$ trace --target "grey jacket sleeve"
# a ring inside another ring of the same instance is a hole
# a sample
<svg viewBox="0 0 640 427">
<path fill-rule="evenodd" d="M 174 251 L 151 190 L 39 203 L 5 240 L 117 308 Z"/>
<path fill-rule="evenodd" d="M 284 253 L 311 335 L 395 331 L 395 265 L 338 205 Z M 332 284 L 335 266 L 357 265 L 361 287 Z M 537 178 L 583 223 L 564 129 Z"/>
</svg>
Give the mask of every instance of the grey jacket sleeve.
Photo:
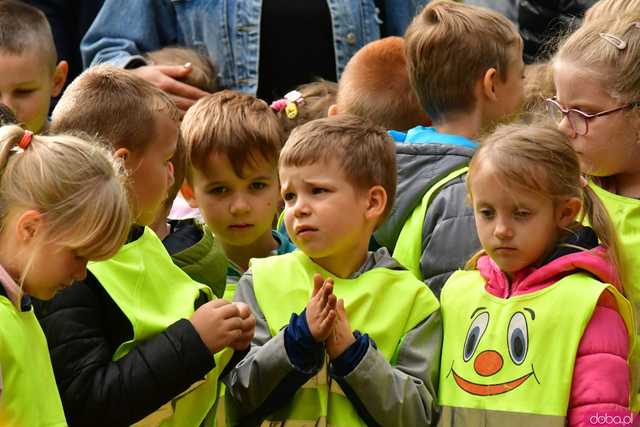
<svg viewBox="0 0 640 427">
<path fill-rule="evenodd" d="M 438 298 L 442 287 L 451 274 L 462 267 L 481 247 L 477 234 L 472 208 L 467 196 L 466 186 L 464 181 L 466 175 L 453 180 L 435 196 L 429 206 L 424 219 L 422 241 L 422 253 L 420 264 L 424 280 Z"/>
<path fill-rule="evenodd" d="M 356 368 L 344 377 L 336 378 L 344 391 L 368 425 L 393 426 L 397 427 L 410 426 L 429 426 L 436 420 L 436 400 L 442 340 L 442 323 L 439 309 L 406 335 L 401 344 L 395 366 L 391 366 L 379 351 L 371 345 L 363 358 Z"/>
<path fill-rule="evenodd" d="M 319 368 L 309 372 L 300 372 L 291 362 L 286 352 L 283 328 L 275 337 L 271 335 L 267 322 L 258 304 L 253 287 L 252 275 L 250 271 L 243 275 L 239 283 L 233 300 L 248 304 L 256 319 L 255 334 L 249 352 L 242 361 L 222 379 L 228 388 L 227 405 L 232 417 L 239 420 L 259 420 L 289 402 L 297 390 L 318 372 Z"/>
</svg>

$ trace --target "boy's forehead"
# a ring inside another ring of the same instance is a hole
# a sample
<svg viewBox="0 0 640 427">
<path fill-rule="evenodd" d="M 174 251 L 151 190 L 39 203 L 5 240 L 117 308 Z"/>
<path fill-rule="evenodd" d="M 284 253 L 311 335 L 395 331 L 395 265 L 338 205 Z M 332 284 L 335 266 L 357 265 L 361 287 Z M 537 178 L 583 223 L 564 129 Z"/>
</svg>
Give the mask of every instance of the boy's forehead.
<svg viewBox="0 0 640 427">
<path fill-rule="evenodd" d="M 30 48 L 20 52 L 16 52 L 0 47 L 0 68 L 4 73 L 19 69 L 24 70 L 31 70 L 32 74 L 36 74 L 49 76 L 55 71 L 56 61 L 45 49 L 35 48 Z M 16 75 L 15 78 L 22 78 L 25 76 Z"/>
</svg>

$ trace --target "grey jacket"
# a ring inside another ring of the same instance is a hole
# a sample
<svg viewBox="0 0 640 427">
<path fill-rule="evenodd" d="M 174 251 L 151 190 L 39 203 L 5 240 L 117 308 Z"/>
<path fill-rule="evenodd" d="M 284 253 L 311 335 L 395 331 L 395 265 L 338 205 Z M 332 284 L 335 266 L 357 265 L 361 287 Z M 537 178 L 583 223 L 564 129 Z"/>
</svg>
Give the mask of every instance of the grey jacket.
<svg viewBox="0 0 640 427">
<path fill-rule="evenodd" d="M 405 336 L 400 346 L 396 363 L 392 367 L 371 343 L 366 353 L 358 365 L 347 376 L 335 379 L 350 390 L 349 398 L 361 417 L 371 425 L 392 426 L 427 426 L 435 423 L 435 409 L 442 338 L 442 324 L 439 309 Z M 229 411 L 235 417 L 243 420 L 242 425 L 257 425 L 263 417 L 289 403 L 296 391 L 319 371 L 301 372 L 292 364 L 285 347 L 284 328 L 275 336 L 271 336 L 265 317 L 258 305 L 254 291 L 252 274 L 249 270 L 240 280 L 234 300 L 248 303 L 257 321 L 255 335 L 248 355 L 222 379 L 229 389 L 226 398 Z M 374 268 L 402 269 L 384 247 L 375 252 L 371 252 L 361 269 L 351 277 L 355 278 Z M 379 307 L 379 311 L 370 315 L 374 316 L 388 315 L 388 311 L 383 307 Z"/>
<path fill-rule="evenodd" d="M 450 181 L 434 196 L 425 216 L 422 234 L 422 253 L 420 264 L 424 280 L 438 297 L 442 287 L 452 272 L 463 267 L 465 263 L 480 247 L 471 206 L 468 200 L 465 182 L 466 174 Z M 420 204 L 425 193 L 436 183 L 451 172 L 469 163 L 474 151 L 470 148 L 453 144 L 427 143 L 396 143 L 396 151 L 398 178 L 398 185 L 395 203 L 389 217 L 375 234 L 375 239 L 380 245 L 385 246 L 392 252 L 403 226 L 416 207 Z"/>
</svg>

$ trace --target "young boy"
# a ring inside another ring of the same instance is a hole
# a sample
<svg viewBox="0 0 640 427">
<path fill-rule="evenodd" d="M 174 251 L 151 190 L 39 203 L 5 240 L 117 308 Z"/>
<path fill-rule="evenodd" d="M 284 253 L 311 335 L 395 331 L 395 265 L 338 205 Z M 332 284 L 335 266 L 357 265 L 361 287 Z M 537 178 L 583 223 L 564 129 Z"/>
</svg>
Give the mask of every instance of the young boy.
<svg viewBox="0 0 640 427">
<path fill-rule="evenodd" d="M 250 352 L 224 380 L 233 399 L 234 416 L 247 423 L 255 423 L 264 419 L 274 422 L 292 421 L 304 425 L 381 425 L 410 426 L 429 425 L 434 419 L 435 382 L 438 377 L 441 325 L 437 299 L 428 288 L 394 260 L 384 247 L 373 253 L 367 250 L 372 232 L 389 212 L 395 191 L 396 172 L 393 142 L 384 130 L 358 117 L 345 115 L 313 121 L 294 129 L 281 154 L 279 164 L 281 192 L 286 204 L 285 221 L 289 234 L 300 250 L 285 255 L 252 261 L 251 268 L 239 282 L 236 301 L 248 302 L 257 319 L 256 333 Z"/>
<path fill-rule="evenodd" d="M 419 125 L 429 126 L 432 122 L 417 100 L 414 90 L 410 83 L 407 71 L 407 62 L 404 50 L 405 43 L 403 38 L 394 36 L 384 38 L 367 44 L 350 59 L 340 80 L 336 104 L 329 109 L 329 114 L 353 114 L 370 120 L 376 124 L 385 128 L 404 131 Z"/>
<path fill-rule="evenodd" d="M 130 179 L 128 186 L 134 223 L 127 244 L 110 260 L 90 264 L 86 279 L 63 291 L 48 305 L 41 307 L 39 314 L 52 354 L 53 367 L 69 424 L 100 426 L 129 425 L 142 420 L 154 425 L 179 421 L 185 425 L 198 425 L 213 416 L 218 376 L 230 357 L 230 351 L 213 354 L 227 347 L 239 350 L 247 347 L 253 334 L 254 321 L 247 307 L 234 305 L 222 300 L 212 300 L 209 288 L 192 280 L 174 264 L 157 236 L 147 227 L 156 217 L 173 179 L 171 161 L 179 135 L 178 123 L 179 111 L 167 96 L 150 84 L 128 72 L 107 66 L 88 69 L 68 87 L 53 113 L 52 129 L 56 132 L 80 131 L 100 137 L 123 162 Z"/>
<path fill-rule="evenodd" d="M 490 10 L 447 0 L 430 2 L 408 27 L 405 39 L 410 78 L 422 106 L 433 121 L 433 127 L 416 127 L 405 133 L 391 132 L 397 142 L 398 192 L 395 207 L 387 221 L 375 235 L 377 242 L 393 251 L 394 257 L 428 284 L 437 296 L 451 273 L 462 266 L 480 247 L 475 229 L 472 209 L 468 203 L 464 179 L 466 168 L 476 146 L 474 139 L 519 111 L 523 93 L 522 41 L 512 23 L 503 16 Z"/>
<path fill-rule="evenodd" d="M 208 227 L 222 246 L 229 262 L 225 298 L 232 299 L 237 281 L 247 269 L 251 258 L 260 258 L 292 251 L 293 247 L 286 236 L 272 230 L 280 200 L 277 167 L 278 158 L 283 140 L 283 133 L 276 115 L 265 102 L 246 94 L 227 90 L 203 98 L 191 107 L 185 116 L 181 126 L 186 145 L 189 168 L 183 194 L 192 207 L 199 208 Z"/>
<path fill-rule="evenodd" d="M 9 0 L 0 2 L 0 101 L 12 110 L 23 127 L 35 133 L 40 133 L 46 130 L 51 99 L 59 95 L 66 80 L 68 69 L 66 61 L 57 62 L 57 55 L 50 26 L 44 14 L 35 8 L 22 2 Z"/>
</svg>

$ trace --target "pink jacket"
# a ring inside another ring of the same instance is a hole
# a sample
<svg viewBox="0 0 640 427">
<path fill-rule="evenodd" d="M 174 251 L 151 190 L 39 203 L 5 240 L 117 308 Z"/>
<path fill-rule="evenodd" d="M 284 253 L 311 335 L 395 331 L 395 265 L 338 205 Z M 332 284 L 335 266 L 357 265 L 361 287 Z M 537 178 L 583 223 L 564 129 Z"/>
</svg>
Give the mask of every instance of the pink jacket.
<svg viewBox="0 0 640 427">
<path fill-rule="evenodd" d="M 627 359 L 630 350 L 627 330 L 624 322 L 617 310 L 617 305 L 614 298 L 609 292 L 605 292 L 601 297 L 580 342 L 575 365 L 568 412 L 568 421 L 570 426 L 590 426 L 589 419 L 592 415 L 608 413 L 612 415 L 628 414 L 630 381 Z M 477 268 L 486 281 L 486 290 L 495 296 L 503 298 L 530 293 L 552 285 L 561 278 L 578 270 L 589 272 L 603 282 L 620 286 L 614 268 L 602 257 L 603 249 L 599 247 L 589 251 L 582 251 L 559 257 L 539 268 L 528 268 L 516 273 L 511 283 L 495 263 L 487 255 L 478 259 Z"/>
</svg>

